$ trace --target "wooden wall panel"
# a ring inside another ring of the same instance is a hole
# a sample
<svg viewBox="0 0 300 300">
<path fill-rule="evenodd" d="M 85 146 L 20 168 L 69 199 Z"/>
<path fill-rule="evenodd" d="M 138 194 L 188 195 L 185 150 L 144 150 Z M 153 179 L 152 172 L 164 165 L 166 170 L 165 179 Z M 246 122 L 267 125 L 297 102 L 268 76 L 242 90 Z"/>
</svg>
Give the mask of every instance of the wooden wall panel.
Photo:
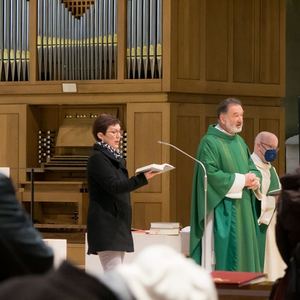
<svg viewBox="0 0 300 300">
<path fill-rule="evenodd" d="M 206 2 L 206 35 L 205 39 L 206 47 L 206 81 L 228 81 L 228 67 L 229 45 L 229 9 L 227 0 L 210 0 Z"/>
<path fill-rule="evenodd" d="M 14 179 L 18 178 L 19 158 L 18 154 L 19 152 L 19 115 L 16 113 L 9 114 L 5 113 L 0 113 L 0 135 L 2 141 L 0 145 L 0 167 L 9 167 L 11 175 Z"/>
<path fill-rule="evenodd" d="M 176 189 L 176 203 L 173 204 L 176 205 L 176 214 L 179 218 L 176 218 L 181 224 L 185 226 L 189 224 L 190 220 L 190 211 L 191 199 L 192 185 L 193 173 L 195 162 L 191 159 L 187 157 L 180 153 L 174 153 L 176 169 L 175 171 L 176 179 L 175 183 Z M 189 154 L 194 157 L 196 157 L 196 153 L 198 146 L 200 138 L 201 120 L 199 116 L 178 116 L 177 121 L 178 131 L 177 129 L 176 145 Z M 174 200 L 173 196 L 171 200 Z"/>
<path fill-rule="evenodd" d="M 243 129 L 240 135 L 243 137 L 247 144 L 251 152 L 253 151 L 254 143 L 254 139 L 255 135 L 254 133 L 255 131 L 257 132 L 259 130 L 255 130 L 255 125 L 255 123 L 253 117 L 252 118 L 244 117 L 244 120 Z"/>
<path fill-rule="evenodd" d="M 259 42 L 260 50 L 260 83 L 269 83 L 280 84 L 280 72 L 283 70 L 280 70 L 280 55 L 282 55 L 280 52 L 280 38 L 279 34 L 280 30 L 280 26 L 284 26 L 280 22 L 280 11 L 281 7 L 280 4 L 281 0 L 260 0 L 261 7 L 261 11 L 260 26 L 259 30 L 260 34 L 260 44 Z"/>
<path fill-rule="evenodd" d="M 233 62 L 233 76 L 232 80 L 235 82 L 249 82 L 249 83 L 254 81 L 254 55 L 255 51 L 254 44 L 255 40 L 254 39 L 254 16 L 255 12 L 254 7 L 254 0 L 250 0 L 246 1 L 242 0 L 234 0 L 233 3 L 233 56 L 232 54 Z"/>
<path fill-rule="evenodd" d="M 2 141 L 0 148 L 0 166 L 10 167 L 10 171 L 13 181 L 17 187 L 19 183 L 23 179 L 25 175 L 26 161 L 26 105 L 0 105 L 0 134 Z"/>
<path fill-rule="evenodd" d="M 143 229 L 149 229 L 150 227 L 150 222 L 161 221 L 162 217 L 161 213 L 162 211 L 162 207 L 161 203 L 151 203 L 135 202 L 133 208 L 133 226 L 134 228 Z"/>
<path fill-rule="evenodd" d="M 187 18 L 185 1 L 174 0 L 172 8 L 174 22 L 173 29 L 174 34 L 171 51 L 171 71 L 172 76 L 171 91 L 181 92 L 230 95 L 238 95 L 266 97 L 283 97 L 285 92 L 285 0 L 251 0 L 247 1 L 239 0 L 190 0 L 187 5 L 189 10 L 194 2 L 193 10 Z M 198 55 L 187 59 L 186 55 L 194 53 Z M 197 24 L 194 29 L 191 33 L 191 24 Z M 199 72 L 196 72 L 195 67 L 199 67 Z M 187 37 L 191 42 L 186 42 Z"/>
<path fill-rule="evenodd" d="M 163 115 L 162 112 L 136 112 L 134 118 L 135 118 L 134 123 L 135 123 L 134 138 L 135 142 L 134 149 L 135 156 L 134 161 L 135 168 L 136 168 L 153 163 L 162 163 L 162 154 L 160 150 L 161 145 L 156 142 L 162 139 L 162 119 Z M 162 192 L 161 177 L 156 177 L 148 183 L 149 184 L 136 191 L 137 193 L 142 192 L 151 192 L 158 193 Z"/>
<path fill-rule="evenodd" d="M 156 163 L 170 163 L 170 149 L 157 143 L 159 140 L 170 141 L 170 105 L 165 103 L 132 103 L 127 105 L 127 142 L 127 167 L 130 175 L 133 175 L 136 168 L 147 164 Z M 149 224 L 147 223 L 149 211 L 141 209 L 137 212 L 135 208 L 137 203 L 142 203 L 151 204 L 156 203 L 160 206 L 155 206 L 160 212 L 155 212 L 155 216 L 164 221 L 170 220 L 170 177 L 171 171 L 160 175 L 150 180 L 149 184 L 131 193 L 133 208 L 134 224 L 138 224 L 138 227 L 146 228 Z M 141 220 L 145 220 L 142 225 Z"/>
<path fill-rule="evenodd" d="M 182 103 L 180 104 L 172 104 L 171 109 L 171 122 L 172 126 L 171 137 L 172 143 L 193 157 L 196 157 L 196 152 L 201 138 L 207 129 L 205 123 L 205 105 L 186 103 Z M 189 225 L 190 221 L 191 194 L 192 192 L 192 183 L 194 171 L 195 161 L 174 149 L 171 149 L 171 161 L 176 168 L 171 174 L 171 195 L 170 199 L 172 220 L 175 220 L 179 222 L 184 226 Z"/>
<path fill-rule="evenodd" d="M 201 12 L 201 1 L 182 0 L 178 2 L 178 6 L 177 15 L 178 23 L 182 25 L 178 27 L 177 45 L 178 53 L 177 61 L 178 71 L 178 78 L 187 79 L 200 79 L 200 73 L 201 69 L 200 60 L 201 52 L 202 50 L 200 46 L 201 38 L 201 32 L 200 28 L 201 24 L 201 18 L 198 16 Z M 196 36 L 198 38 L 193 38 Z"/>
</svg>

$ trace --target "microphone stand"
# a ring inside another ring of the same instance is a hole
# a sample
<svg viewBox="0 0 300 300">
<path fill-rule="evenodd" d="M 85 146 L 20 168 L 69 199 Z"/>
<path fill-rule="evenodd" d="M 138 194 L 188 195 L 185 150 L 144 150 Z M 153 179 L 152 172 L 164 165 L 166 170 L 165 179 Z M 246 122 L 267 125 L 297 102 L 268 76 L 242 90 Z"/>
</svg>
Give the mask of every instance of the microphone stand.
<svg viewBox="0 0 300 300">
<path fill-rule="evenodd" d="M 207 217 L 207 172 L 205 167 L 203 163 L 199 160 L 195 158 L 179 148 L 172 144 L 166 142 L 160 141 L 157 142 L 160 144 L 165 145 L 173 148 L 180 152 L 186 156 L 190 158 L 199 164 L 202 168 L 204 173 L 204 177 L 203 181 L 204 185 L 204 230 L 203 239 L 204 243 L 203 250 L 203 264 L 205 269 L 210 269 L 211 267 L 212 266 L 207 266 L 206 258 L 206 245 L 207 239 L 206 237 L 207 233 L 206 229 Z"/>
</svg>

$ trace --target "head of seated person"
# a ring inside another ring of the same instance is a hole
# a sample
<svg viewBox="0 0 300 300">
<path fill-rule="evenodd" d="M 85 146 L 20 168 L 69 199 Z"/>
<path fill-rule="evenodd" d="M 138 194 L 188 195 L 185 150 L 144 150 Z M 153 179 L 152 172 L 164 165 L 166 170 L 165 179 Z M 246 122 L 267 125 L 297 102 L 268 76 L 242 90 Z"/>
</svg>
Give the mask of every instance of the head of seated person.
<svg viewBox="0 0 300 300">
<path fill-rule="evenodd" d="M 115 281 L 110 279 L 119 276 L 126 284 L 132 294 L 134 299 L 152 300 L 153 299 L 167 300 L 196 299 L 204 299 L 217 300 L 217 292 L 210 273 L 196 263 L 191 258 L 187 258 L 170 247 L 163 245 L 154 245 L 146 248 L 140 252 L 132 263 L 117 266 L 114 270 L 105 274 L 102 280 L 110 285 Z M 117 291 L 116 286 L 113 290 Z"/>
<path fill-rule="evenodd" d="M 217 300 L 217 293 L 210 273 L 198 265 L 192 260 L 185 257 L 171 248 L 163 245 L 156 245 L 144 249 L 136 258 L 133 262 L 117 266 L 115 269 L 103 273 L 102 278 L 96 278 L 82 270 L 65 261 L 56 269 L 42 275 L 32 275 L 11 279 L 0 285 L 0 299 L 10 299 L 37 300 L 41 299 L 41 295 L 47 295 L 47 299 L 66 300 L 77 300 L 85 299 L 94 300 L 98 299 L 119 300 L 151 300 L 155 299 L 166 300 L 189 300 L 198 299 Z"/>
</svg>

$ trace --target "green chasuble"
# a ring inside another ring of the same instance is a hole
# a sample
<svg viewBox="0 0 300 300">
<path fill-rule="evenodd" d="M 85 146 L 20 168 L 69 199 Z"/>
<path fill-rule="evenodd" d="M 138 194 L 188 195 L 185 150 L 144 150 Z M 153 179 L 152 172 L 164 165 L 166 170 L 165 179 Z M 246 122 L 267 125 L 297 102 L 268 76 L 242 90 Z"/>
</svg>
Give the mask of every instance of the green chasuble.
<svg viewBox="0 0 300 300">
<path fill-rule="evenodd" d="M 261 178 L 260 172 L 256 168 L 250 156 L 249 150 L 243 139 L 238 135 L 228 135 L 211 125 L 208 129 L 207 133 L 201 140 L 197 153 L 197 158 L 206 166 L 208 186 L 207 191 L 207 214 L 214 213 L 214 224 L 213 228 L 215 257 L 216 261 L 215 269 L 220 270 L 257 272 L 263 270 L 265 240 L 266 226 L 259 226 L 257 220 L 260 214 L 260 203 L 255 197 L 253 191 L 246 188 L 242 189 L 242 196 L 239 200 L 226 197 L 235 180 L 235 173 L 245 174 L 251 171 Z M 203 169 L 196 163 L 193 182 L 191 216 L 190 249 L 190 255 L 197 263 L 201 264 L 201 253 L 202 249 L 201 240 L 203 235 L 204 225 L 204 204 Z"/>
</svg>

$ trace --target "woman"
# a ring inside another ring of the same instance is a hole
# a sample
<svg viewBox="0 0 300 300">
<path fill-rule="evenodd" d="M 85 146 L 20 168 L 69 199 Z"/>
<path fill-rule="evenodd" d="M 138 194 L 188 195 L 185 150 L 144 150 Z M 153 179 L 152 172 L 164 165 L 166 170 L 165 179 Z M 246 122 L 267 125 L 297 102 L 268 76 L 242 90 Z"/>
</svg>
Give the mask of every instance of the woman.
<svg viewBox="0 0 300 300">
<path fill-rule="evenodd" d="M 131 222 L 132 216 L 130 198 L 130 192 L 148 183 L 148 180 L 157 174 L 152 172 L 142 173 L 129 179 L 127 170 L 123 159 L 119 151 L 119 145 L 122 134 L 120 123 L 118 119 L 110 115 L 102 114 L 95 121 L 93 127 L 93 134 L 96 141 L 92 154 L 89 159 L 87 168 L 88 174 L 89 203 L 87 225 L 88 254 L 98 254 L 104 271 L 111 269 L 117 265 L 122 263 L 125 252 L 134 252 L 133 241 L 131 233 Z"/>
</svg>

